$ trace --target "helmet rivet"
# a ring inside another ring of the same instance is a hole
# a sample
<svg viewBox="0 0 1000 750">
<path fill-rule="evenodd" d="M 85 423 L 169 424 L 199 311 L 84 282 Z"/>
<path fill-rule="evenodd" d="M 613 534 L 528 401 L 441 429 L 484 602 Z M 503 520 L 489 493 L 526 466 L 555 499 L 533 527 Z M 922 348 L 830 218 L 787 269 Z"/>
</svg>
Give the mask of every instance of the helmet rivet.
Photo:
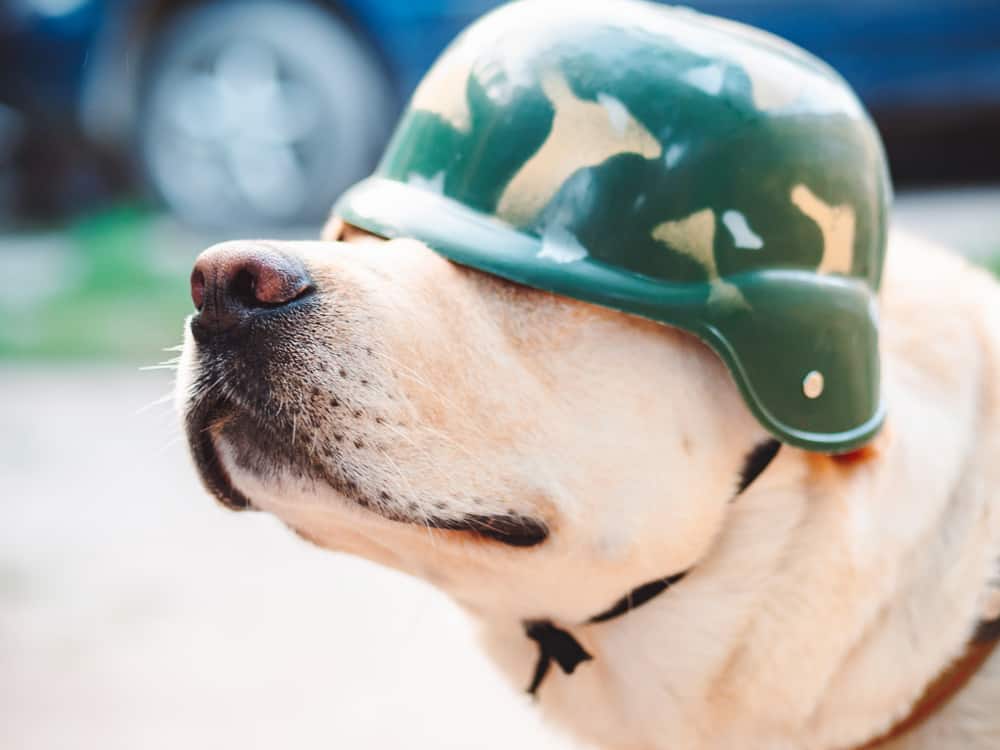
<svg viewBox="0 0 1000 750">
<path fill-rule="evenodd" d="M 824 387 L 824 377 L 822 373 L 814 370 L 808 373 L 803 380 L 803 392 L 806 397 L 810 399 L 816 399 L 823 393 Z"/>
</svg>

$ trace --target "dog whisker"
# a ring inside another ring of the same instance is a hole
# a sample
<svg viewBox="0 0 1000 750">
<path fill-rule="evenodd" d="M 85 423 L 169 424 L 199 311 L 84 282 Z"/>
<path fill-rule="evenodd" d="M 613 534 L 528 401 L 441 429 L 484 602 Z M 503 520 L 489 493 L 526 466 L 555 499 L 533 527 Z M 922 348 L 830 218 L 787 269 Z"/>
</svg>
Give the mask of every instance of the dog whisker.
<svg viewBox="0 0 1000 750">
<path fill-rule="evenodd" d="M 141 366 L 137 369 L 140 371 L 152 371 L 166 369 L 177 370 L 180 363 L 180 356 L 162 361 L 152 365 Z"/>
<path fill-rule="evenodd" d="M 145 413 L 155 407 L 172 403 L 174 399 L 174 392 L 171 390 L 162 396 L 157 398 L 150 402 L 140 407 L 135 411 L 133 416 L 137 416 Z"/>
</svg>

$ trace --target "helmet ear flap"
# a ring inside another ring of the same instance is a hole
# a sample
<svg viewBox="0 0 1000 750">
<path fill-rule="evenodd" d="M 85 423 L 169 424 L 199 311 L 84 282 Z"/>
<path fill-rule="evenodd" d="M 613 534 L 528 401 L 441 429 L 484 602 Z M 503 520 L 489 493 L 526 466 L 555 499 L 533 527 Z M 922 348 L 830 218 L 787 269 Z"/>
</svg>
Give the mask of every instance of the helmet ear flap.
<svg viewBox="0 0 1000 750">
<path fill-rule="evenodd" d="M 848 452 L 865 444 L 875 435 L 885 418 L 880 390 L 877 315 L 871 291 L 857 280 L 792 271 L 774 271 L 753 273 L 741 279 L 731 279 L 742 298 L 740 306 L 718 311 L 703 335 L 727 363 L 749 406 L 761 423 L 779 439 L 802 448 L 828 453 Z"/>
</svg>

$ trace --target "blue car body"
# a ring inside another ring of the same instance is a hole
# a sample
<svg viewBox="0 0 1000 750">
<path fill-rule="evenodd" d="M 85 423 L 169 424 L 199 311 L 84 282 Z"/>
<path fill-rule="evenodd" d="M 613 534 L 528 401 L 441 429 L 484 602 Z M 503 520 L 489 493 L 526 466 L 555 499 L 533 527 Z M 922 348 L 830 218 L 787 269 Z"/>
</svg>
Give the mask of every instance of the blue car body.
<svg viewBox="0 0 1000 750">
<path fill-rule="evenodd" d="M 748 23 L 791 40 L 829 62 L 855 87 L 883 130 L 896 179 L 995 178 L 1000 174 L 1000 139 L 983 135 L 1000 126 L 1000 3 L 995 0 L 689 0 L 690 7 Z M 73 128 L 85 140 L 125 151 L 134 134 L 136 100 L 146 50 L 156 35 L 157 27 L 177 11 L 209 0 L 0 0 L 0 137 L 5 110 L 27 121 L 29 131 Z M 496 0 L 305 0 L 324 6 L 347 21 L 376 52 L 394 86 L 400 108 L 438 53 L 465 25 L 500 2 Z"/>
<path fill-rule="evenodd" d="M 742 21 L 789 39 L 827 61 L 849 81 L 871 108 L 952 106 L 970 103 L 1000 104 L 1000 4 L 994 0 L 692 0 L 686 4 L 701 11 Z M 345 0 L 350 12 L 370 31 L 407 92 L 448 41 L 475 17 L 500 3 L 485 0 L 409 2 L 405 0 Z"/>
<path fill-rule="evenodd" d="M 1000 103 L 1000 3 L 990 0 L 805 0 L 693 0 L 689 4 L 699 10 L 743 21 L 783 36 L 823 58 L 842 73 L 874 111 L 894 107 L 938 107 Z M 22 3 L 20 13 L 9 4 L 0 13 L 0 59 L 5 79 L 0 86 L 0 99 L 30 100 L 33 105 L 54 108 L 72 107 L 80 92 L 105 29 L 119 17 L 141 13 L 142 0 L 84 0 L 62 4 L 68 11 L 54 16 L 31 10 L 31 3 Z M 390 69 L 402 96 L 410 92 L 425 69 L 460 28 L 499 3 L 492 0 L 341 0 L 339 6 L 374 45 Z"/>
</svg>

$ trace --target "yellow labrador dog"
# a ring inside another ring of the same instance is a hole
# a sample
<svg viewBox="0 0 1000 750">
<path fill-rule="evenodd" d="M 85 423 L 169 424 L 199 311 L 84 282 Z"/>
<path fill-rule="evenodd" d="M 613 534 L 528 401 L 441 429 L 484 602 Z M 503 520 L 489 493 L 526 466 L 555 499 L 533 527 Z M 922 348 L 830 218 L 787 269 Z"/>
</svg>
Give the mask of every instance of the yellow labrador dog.
<svg viewBox="0 0 1000 750">
<path fill-rule="evenodd" d="M 518 689 L 531 688 L 543 711 L 587 741 L 608 749 L 829 750 L 878 746 L 900 750 L 983 750 L 1000 748 L 1000 655 L 974 645 L 1000 613 L 1000 294 L 987 275 L 909 237 L 893 236 L 881 300 L 882 355 L 889 418 L 875 444 L 840 459 L 776 445 L 752 416 L 720 359 L 690 334 L 606 309 L 522 287 L 453 264 L 412 239 L 382 241 L 334 220 L 322 242 L 228 242 L 205 251 L 196 264 L 191 286 L 198 312 L 188 324 L 177 395 L 197 465 L 208 488 L 225 504 L 273 513 L 306 539 L 422 577 L 446 591 L 480 624 L 485 647 Z"/>
</svg>

